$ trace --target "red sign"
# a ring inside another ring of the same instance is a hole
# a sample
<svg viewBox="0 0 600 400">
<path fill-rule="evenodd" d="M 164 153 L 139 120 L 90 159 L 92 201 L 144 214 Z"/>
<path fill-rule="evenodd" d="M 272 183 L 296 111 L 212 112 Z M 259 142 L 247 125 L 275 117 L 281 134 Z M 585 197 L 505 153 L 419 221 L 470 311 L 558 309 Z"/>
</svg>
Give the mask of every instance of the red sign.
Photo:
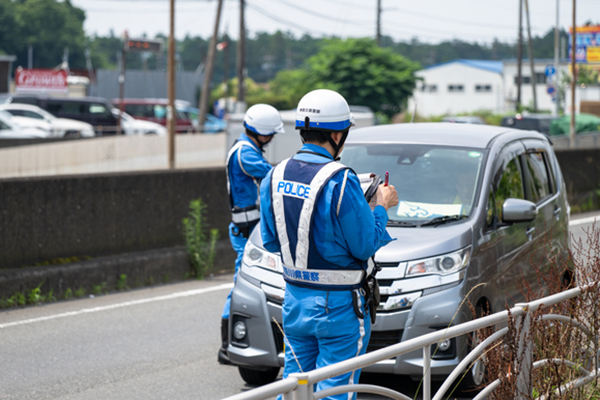
<svg viewBox="0 0 600 400">
<path fill-rule="evenodd" d="M 29 69 L 17 68 L 15 73 L 16 91 L 41 91 L 64 92 L 68 91 L 67 76 L 67 72 L 64 70 L 40 69 Z"/>
</svg>

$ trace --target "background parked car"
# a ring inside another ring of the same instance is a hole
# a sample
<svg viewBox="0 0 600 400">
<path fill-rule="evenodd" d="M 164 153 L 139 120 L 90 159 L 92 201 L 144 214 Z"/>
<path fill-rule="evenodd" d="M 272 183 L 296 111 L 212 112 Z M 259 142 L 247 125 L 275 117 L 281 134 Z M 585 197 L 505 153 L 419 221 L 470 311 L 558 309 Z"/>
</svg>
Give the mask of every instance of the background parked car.
<svg viewBox="0 0 600 400">
<path fill-rule="evenodd" d="M 46 133 L 44 137 L 54 137 L 54 131 L 50 124 L 45 121 L 23 117 L 18 116 L 14 116 L 8 112 L 4 110 L 0 110 L 0 112 L 3 116 L 4 120 L 8 120 L 12 122 L 12 124 L 18 126 L 22 128 L 35 128 Z"/>
<path fill-rule="evenodd" d="M 122 124 L 122 128 L 125 135 L 150 135 L 167 136 L 167 129 L 163 126 L 159 124 L 149 121 L 137 119 L 134 118 L 125 112 L 121 114 L 122 118 L 121 122 Z M 112 108 L 113 115 L 118 118 L 120 110 Z"/>
<path fill-rule="evenodd" d="M 103 98 L 95 97 L 73 98 L 57 98 L 38 95 L 14 95 L 8 99 L 7 103 L 22 103 L 35 105 L 49 112 L 59 118 L 66 118 L 86 122 L 92 125 L 97 136 L 110 135 L 116 134 L 117 130 L 117 121 L 115 117 L 111 112 L 112 106 L 109 101 Z"/>
<path fill-rule="evenodd" d="M 151 98 L 137 99 L 127 98 L 123 100 L 123 108 L 126 113 L 137 119 L 145 120 L 157 123 L 166 127 L 167 123 L 167 107 L 169 103 L 167 99 L 157 99 Z M 180 107 L 188 105 L 187 102 L 177 101 L 175 113 L 176 121 L 176 129 L 177 133 L 192 133 L 196 131 L 192 121 L 187 118 L 185 114 L 180 111 Z M 117 99 L 110 100 L 116 109 L 120 109 L 121 100 Z"/>
<path fill-rule="evenodd" d="M 475 116 L 447 116 L 442 118 L 442 122 L 459 123 L 481 124 L 485 124 L 485 122 L 481 117 Z"/>
<path fill-rule="evenodd" d="M 473 319 L 473 308 L 479 317 L 486 312 L 496 313 L 525 299 L 525 289 L 530 293 L 543 293 L 546 289 L 538 274 L 549 275 L 552 265 L 561 265 L 568 257 L 568 229 L 569 209 L 565 185 L 557 159 L 547 136 L 540 133 L 486 125 L 435 123 L 424 124 L 414 123 L 376 126 L 351 130 L 340 161 L 362 175 L 389 173 L 389 180 L 398 190 L 399 204 L 389 209 L 387 230 L 395 240 L 377 252 L 373 260 L 380 269 L 376 276 L 381 290 L 381 297 L 367 352 L 419 337 Z M 285 290 L 281 257 L 263 248 L 259 225 L 250 235 L 232 294 L 228 354 L 231 361 L 238 366 L 241 377 L 250 384 L 262 384 L 275 380 L 283 363 L 284 338 L 273 318 L 281 325 L 281 311 Z M 434 380 L 444 379 L 476 344 L 477 334 L 440 341 L 438 348 L 432 347 L 430 370 Z M 423 370 L 423 353 L 419 350 L 364 368 L 365 372 L 408 375 L 420 380 Z M 477 360 L 462 379 L 463 388 L 469 390 L 483 381 L 485 367 L 482 360 Z M 573 271 L 560 271 L 563 282 L 571 282 Z"/>
<path fill-rule="evenodd" d="M 550 114 L 517 114 L 513 117 L 504 117 L 501 122 L 501 126 L 524 130 L 534 130 L 549 135 L 550 133 L 550 128 L 552 121 L 559 118 Z"/>
<path fill-rule="evenodd" d="M 17 139 L 40 138 L 47 138 L 49 134 L 45 131 L 34 127 L 21 126 L 14 122 L 14 118 L 9 114 L 5 112 L 0 111 L 0 139 Z"/>
<path fill-rule="evenodd" d="M 190 107 L 179 107 L 178 109 L 186 115 L 187 119 L 191 120 L 194 126 L 196 131 L 204 133 L 216 133 L 225 131 L 227 128 L 227 121 L 226 121 L 211 114 L 206 114 L 206 118 L 203 129 L 200 129 L 198 120 L 199 110 L 198 108 Z"/>
<path fill-rule="evenodd" d="M 94 137 L 95 133 L 92 125 L 84 122 L 65 118 L 58 118 L 37 106 L 28 104 L 14 103 L 9 104 L 0 105 L 0 109 L 5 111 L 16 117 L 24 117 L 47 122 L 52 129 L 51 134 L 54 137 Z"/>
</svg>

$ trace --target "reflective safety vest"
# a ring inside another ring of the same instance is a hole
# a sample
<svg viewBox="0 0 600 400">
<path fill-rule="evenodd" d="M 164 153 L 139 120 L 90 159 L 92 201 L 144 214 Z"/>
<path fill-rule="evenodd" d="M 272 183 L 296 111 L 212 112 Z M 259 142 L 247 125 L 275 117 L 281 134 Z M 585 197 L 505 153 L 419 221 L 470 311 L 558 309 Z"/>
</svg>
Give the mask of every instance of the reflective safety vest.
<svg viewBox="0 0 600 400">
<path fill-rule="evenodd" d="M 234 204 L 231 189 L 229 170 L 229 163 L 235 152 L 237 151 L 237 161 L 242 171 L 251 178 L 257 187 L 257 194 L 260 186 L 259 182 L 244 169 L 241 159 L 241 150 L 243 146 L 249 146 L 252 150 L 257 151 L 249 142 L 242 140 L 237 140 L 228 153 L 226 161 L 227 191 L 228 190 L 230 208 L 232 215 L 232 222 L 240 228 L 243 228 L 253 226 L 260 220 L 259 197 L 257 197 L 256 204 L 243 208 L 236 207 Z"/>
<path fill-rule="evenodd" d="M 280 244 L 284 276 L 285 281 L 295 285 L 324 290 L 338 290 L 355 289 L 362 285 L 366 277 L 372 273 L 374 265 L 371 259 L 366 261 L 358 260 L 351 266 L 342 267 L 325 260 L 317 251 L 311 229 L 315 204 L 324 186 L 339 171 L 346 170 L 341 188 L 338 204 L 334 205 L 339 213 L 345 187 L 350 169 L 339 162 L 315 163 L 299 161 L 290 158 L 282 162 L 273 170 L 271 180 L 271 200 L 276 232 Z"/>
</svg>

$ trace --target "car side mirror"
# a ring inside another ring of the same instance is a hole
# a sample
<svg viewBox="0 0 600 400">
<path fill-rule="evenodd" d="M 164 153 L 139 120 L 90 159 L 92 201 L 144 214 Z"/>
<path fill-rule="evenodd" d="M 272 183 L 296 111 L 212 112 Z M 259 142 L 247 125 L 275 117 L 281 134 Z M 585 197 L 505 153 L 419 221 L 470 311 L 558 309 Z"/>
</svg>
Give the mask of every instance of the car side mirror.
<svg viewBox="0 0 600 400">
<path fill-rule="evenodd" d="M 532 221 L 536 218 L 538 213 L 536 205 L 531 201 L 520 199 L 509 198 L 504 201 L 502 208 L 502 222 L 507 223 L 528 222 Z"/>
</svg>

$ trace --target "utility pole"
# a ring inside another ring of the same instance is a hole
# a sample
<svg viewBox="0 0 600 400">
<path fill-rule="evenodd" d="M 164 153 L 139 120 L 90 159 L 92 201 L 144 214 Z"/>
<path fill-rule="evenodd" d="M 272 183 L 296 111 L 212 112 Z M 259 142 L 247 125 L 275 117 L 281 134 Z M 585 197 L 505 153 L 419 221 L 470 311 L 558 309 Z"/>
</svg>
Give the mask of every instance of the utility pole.
<svg viewBox="0 0 600 400">
<path fill-rule="evenodd" d="M 535 69 L 534 64 L 533 51 L 531 34 L 530 21 L 529 13 L 528 0 L 524 0 L 525 2 L 526 17 L 527 21 L 528 39 L 528 55 L 530 60 L 531 76 L 531 81 L 533 96 L 533 107 L 535 113 L 538 109 L 537 104 L 536 79 Z"/>
<path fill-rule="evenodd" d="M 175 106 L 175 45 L 174 30 L 175 0 L 170 0 L 170 27 L 168 53 L 168 100 L 169 104 L 167 108 L 167 124 L 169 137 L 168 144 L 168 159 L 169 169 L 175 169 L 175 135 L 176 133 Z"/>
<path fill-rule="evenodd" d="M 377 0 L 377 16 L 376 37 L 376 41 L 378 46 L 381 47 L 381 0 Z"/>
<path fill-rule="evenodd" d="M 208 56 L 207 64 L 205 69 L 204 82 L 202 87 L 199 105 L 198 127 L 202 133 L 206 117 L 208 106 L 208 102 L 210 94 L 210 85 L 212 78 L 214 68 L 215 60 L 216 44 L 223 0 L 218 0 L 217 11 L 214 27 L 213 34 L 209 43 Z"/>
<path fill-rule="evenodd" d="M 522 46 L 523 42 L 522 33 L 522 20 L 523 0 L 518 0 L 519 4 L 519 21 L 518 32 L 517 55 L 517 96 L 515 106 L 516 111 L 519 111 L 521 104 L 522 77 Z"/>
<path fill-rule="evenodd" d="M 576 109 L 575 105 L 576 101 L 575 96 L 575 88 L 577 80 L 576 57 L 576 0 L 572 0 L 572 34 L 571 57 L 572 80 L 571 85 L 571 109 L 570 132 L 570 148 L 575 148 L 575 113 Z"/>
<path fill-rule="evenodd" d="M 553 82 L 555 90 L 555 103 L 554 115 L 558 116 L 560 113 L 560 92 L 559 87 L 560 81 L 559 76 L 560 78 L 559 53 L 559 0 L 556 0 L 556 23 L 555 27 L 554 50 L 554 65 L 555 73 L 553 78 Z"/>
<path fill-rule="evenodd" d="M 238 94 L 236 108 L 236 113 L 242 113 L 246 111 L 245 98 L 245 84 L 244 80 L 245 58 L 245 31 L 244 14 L 245 4 L 244 0 L 240 0 L 240 17 L 239 38 L 237 48 L 237 67 L 238 89 Z"/>
<path fill-rule="evenodd" d="M 126 59 L 128 43 L 128 34 L 125 30 L 124 37 L 124 41 L 122 45 L 121 54 L 121 72 L 118 77 L 119 85 L 119 113 L 117 119 L 117 127 L 116 134 L 121 136 L 122 132 L 122 114 L 124 111 L 124 89 L 125 83 L 126 63 Z"/>
</svg>

